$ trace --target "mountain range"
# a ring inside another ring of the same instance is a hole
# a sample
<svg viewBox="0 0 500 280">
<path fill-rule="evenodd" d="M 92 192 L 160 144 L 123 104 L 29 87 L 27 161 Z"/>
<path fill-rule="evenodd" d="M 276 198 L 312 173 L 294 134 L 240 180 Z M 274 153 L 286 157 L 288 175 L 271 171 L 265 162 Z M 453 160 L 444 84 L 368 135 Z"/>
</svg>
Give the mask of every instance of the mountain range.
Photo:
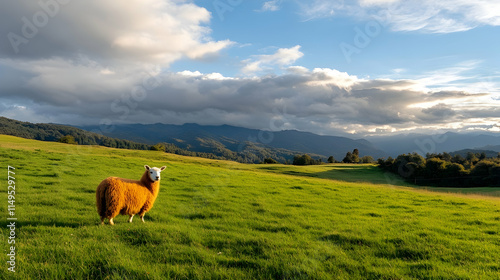
<svg viewBox="0 0 500 280">
<path fill-rule="evenodd" d="M 325 136 L 293 130 L 277 131 L 266 131 L 225 125 L 217 126 L 204 126 L 196 124 L 173 125 L 169 124 L 127 124 L 129 125 L 116 125 L 112 131 L 104 134 L 111 137 L 120 138 L 142 143 L 153 144 L 161 142 L 173 143 L 181 148 L 188 150 L 217 154 L 216 149 L 225 148 L 235 152 L 240 152 L 251 143 L 255 147 L 259 147 L 274 153 L 279 150 L 281 156 L 288 159 L 296 154 L 305 153 L 324 159 L 331 156 L 340 161 L 344 158 L 347 152 L 358 148 L 360 156 L 369 155 L 376 159 L 380 157 L 396 156 L 400 154 L 416 152 L 423 155 L 430 153 L 439 153 L 446 152 L 451 153 L 464 150 L 476 152 L 484 152 L 491 154 L 500 152 L 500 133 L 461 133 L 447 132 L 433 135 L 415 134 L 403 134 L 387 136 L 369 137 L 365 139 L 354 139 L 336 136 Z M 99 126 L 86 126 L 81 128 L 87 130 L 98 130 Z"/>
<path fill-rule="evenodd" d="M 214 126 L 206 126 L 195 124 L 174 125 L 168 124 L 136 124 L 116 125 L 104 132 L 97 126 L 84 126 L 76 127 L 67 125 L 51 124 L 36 124 L 0 117 L 0 133 L 13 135 L 26 138 L 50 141 L 58 141 L 62 136 L 73 135 L 79 144 L 102 145 L 111 147 L 141 149 L 148 149 L 153 145 L 161 143 L 166 147 L 166 151 L 180 154 L 233 160 L 237 161 L 254 163 L 261 162 L 266 158 L 272 158 L 280 162 L 290 162 L 296 154 L 308 154 L 317 159 L 325 160 L 332 155 L 337 161 L 341 161 L 348 152 L 358 149 L 361 157 L 366 155 L 371 156 L 375 159 L 390 156 L 395 157 L 400 154 L 416 152 L 421 154 L 445 152 L 464 155 L 468 152 L 479 153 L 484 152 L 489 156 L 494 156 L 500 153 L 500 133 L 458 133 L 448 132 L 434 135 L 412 134 L 404 134 L 385 136 L 368 137 L 364 139 L 352 139 L 347 137 L 331 136 L 325 136 L 293 130 L 279 131 L 266 131 L 226 125 Z"/>
<path fill-rule="evenodd" d="M 441 152 L 455 153 L 462 150 L 467 150 L 475 152 L 500 152 L 500 133 L 462 133 L 446 132 L 432 135 L 414 134 L 403 134 L 387 136 L 371 137 L 366 138 L 377 148 L 385 151 L 392 157 L 405 153 L 409 153 L 416 152 L 423 155 L 430 153 L 443 153 Z"/>
<path fill-rule="evenodd" d="M 106 131 L 105 135 L 111 137 L 130 140 L 136 142 L 151 144 L 166 142 L 172 143 L 181 148 L 191 151 L 219 154 L 224 148 L 237 153 L 243 153 L 248 149 L 262 149 L 270 154 L 278 154 L 281 159 L 291 160 L 294 155 L 307 153 L 314 157 L 326 160 L 330 155 L 340 161 L 345 157 L 346 153 L 355 149 L 359 150 L 360 156 L 369 155 L 375 158 L 384 157 L 387 153 L 377 148 L 367 140 L 361 139 L 356 140 L 344 137 L 332 136 L 323 136 L 311 133 L 292 130 L 280 131 L 266 131 L 225 125 L 217 126 L 203 126 L 196 124 L 173 125 L 167 124 L 152 124 L 148 125 L 138 124 L 130 124 L 126 125 L 115 125 L 111 131 Z M 90 131 L 99 131 L 99 126 L 81 126 L 80 128 Z"/>
</svg>

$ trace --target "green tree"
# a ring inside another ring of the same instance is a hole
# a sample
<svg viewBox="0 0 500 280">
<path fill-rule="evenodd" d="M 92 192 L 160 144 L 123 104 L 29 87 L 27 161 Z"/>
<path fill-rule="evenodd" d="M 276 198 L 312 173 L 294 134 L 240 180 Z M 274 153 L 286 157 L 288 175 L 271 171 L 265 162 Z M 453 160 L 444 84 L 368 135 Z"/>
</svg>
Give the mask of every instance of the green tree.
<svg viewBox="0 0 500 280">
<path fill-rule="evenodd" d="M 330 156 L 327 160 L 328 163 L 335 163 L 336 161 L 334 157 L 332 156 Z"/>
<path fill-rule="evenodd" d="M 165 144 L 161 143 L 158 143 L 158 144 L 151 146 L 150 150 L 157 151 L 165 152 L 166 151 L 166 147 Z"/>
<path fill-rule="evenodd" d="M 275 160 L 271 158 L 265 158 L 263 162 L 266 164 L 278 164 L 278 161 Z"/>
<path fill-rule="evenodd" d="M 393 163 L 394 165 L 395 160 L 396 159 L 394 159 L 390 156 L 385 160 L 384 165 L 384 167 L 389 169 L 392 168 Z"/>
<path fill-rule="evenodd" d="M 449 153 L 443 152 L 442 156 L 441 154 L 441 159 L 446 160 L 444 161 L 450 162 L 452 161 L 452 157 Z"/>
<path fill-rule="evenodd" d="M 311 163 L 312 158 L 309 155 L 305 154 L 303 155 L 297 155 L 295 156 L 293 161 L 293 165 L 310 165 Z"/>
<path fill-rule="evenodd" d="M 344 163 L 353 163 L 353 156 L 351 152 L 347 152 L 347 153 L 343 160 L 341 161 Z"/>
<path fill-rule="evenodd" d="M 472 152 L 468 152 L 466 158 L 468 162 L 472 165 L 475 165 L 479 160 L 477 156 L 473 153 Z"/>
<path fill-rule="evenodd" d="M 447 167 L 450 163 L 447 162 L 438 158 L 432 158 L 428 160 L 427 160 L 426 164 L 425 173 L 427 178 L 439 178 L 443 177 L 444 172 L 447 168 Z"/>
<path fill-rule="evenodd" d="M 74 136 L 70 135 L 66 135 L 66 136 L 61 137 L 59 140 L 60 143 L 73 144 L 75 145 L 78 144 L 75 140 Z"/>
<path fill-rule="evenodd" d="M 370 163 L 374 162 L 374 158 L 370 156 L 365 156 L 361 158 L 360 161 L 360 162 L 365 163 Z"/>
<path fill-rule="evenodd" d="M 310 165 L 321 164 L 321 159 L 317 160 L 315 160 L 310 156 L 306 154 L 302 155 L 297 155 L 295 156 L 293 161 L 293 165 Z"/>
<path fill-rule="evenodd" d="M 354 149 L 352 155 L 352 159 L 353 163 L 359 163 L 360 159 L 359 158 L 359 151 L 358 149 Z"/>
<path fill-rule="evenodd" d="M 454 163 L 462 164 L 463 165 L 466 161 L 466 159 L 462 156 L 460 154 L 456 154 L 452 159 L 451 161 Z"/>
<path fill-rule="evenodd" d="M 480 161 L 486 159 L 487 157 L 485 152 L 482 152 L 479 157 L 479 159 Z"/>
<path fill-rule="evenodd" d="M 408 178 L 413 178 L 417 176 L 422 173 L 422 171 L 425 166 L 426 161 L 423 157 L 416 153 L 411 154 L 407 154 L 399 155 L 394 161 L 390 169 L 393 172 L 398 174 L 403 177 Z M 434 159 L 439 159 L 437 158 L 431 158 Z"/>
</svg>

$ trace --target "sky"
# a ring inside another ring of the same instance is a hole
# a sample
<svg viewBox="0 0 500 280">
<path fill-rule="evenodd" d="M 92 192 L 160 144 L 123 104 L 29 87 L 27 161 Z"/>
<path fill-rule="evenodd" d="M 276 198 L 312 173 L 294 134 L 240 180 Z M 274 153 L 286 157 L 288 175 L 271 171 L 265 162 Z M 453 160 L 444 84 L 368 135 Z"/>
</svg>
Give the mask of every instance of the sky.
<svg viewBox="0 0 500 280">
<path fill-rule="evenodd" d="M 224 124 L 274 131 L 292 129 L 325 135 L 364 136 L 444 131 L 466 132 L 471 131 L 500 133 L 500 2 L 487 0 L 352 0 L 274 0 L 270 1 L 244 0 L 132 0 L 128 1 L 110 0 L 19 0 L 1 2 L 0 10 L 0 116 L 26 121 L 60 123 L 74 125 L 101 125 L 103 129 L 124 123 L 150 123 L 220 125 Z"/>
</svg>

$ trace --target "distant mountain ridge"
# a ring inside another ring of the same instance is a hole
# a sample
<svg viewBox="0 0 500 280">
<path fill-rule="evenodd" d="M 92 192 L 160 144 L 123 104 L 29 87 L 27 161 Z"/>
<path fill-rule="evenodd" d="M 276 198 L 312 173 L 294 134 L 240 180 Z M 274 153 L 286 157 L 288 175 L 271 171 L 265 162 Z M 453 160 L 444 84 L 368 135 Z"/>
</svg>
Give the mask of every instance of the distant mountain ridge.
<svg viewBox="0 0 500 280">
<path fill-rule="evenodd" d="M 287 151 L 289 161 L 293 155 L 306 153 L 324 159 L 333 156 L 338 160 L 342 160 L 346 153 L 355 149 L 359 150 L 361 156 L 368 155 L 375 158 L 387 156 L 385 152 L 377 148 L 365 139 L 355 140 L 345 137 L 316 135 L 312 133 L 292 130 L 280 131 L 268 131 L 223 125 L 217 126 L 204 126 L 190 123 L 185 125 L 153 124 L 148 125 L 138 124 L 116 125 L 112 131 L 103 135 L 149 144 L 154 144 L 163 142 L 173 143 L 181 148 L 193 151 L 209 152 L 217 154 L 216 147 L 228 149 L 233 152 L 240 152 L 250 143 L 264 149 Z M 91 131 L 98 129 L 98 126 L 81 126 L 80 128 Z"/>
<path fill-rule="evenodd" d="M 402 154 L 416 152 L 421 154 L 446 152 L 454 154 L 463 154 L 469 152 L 479 153 L 484 152 L 489 156 L 493 156 L 500 151 L 500 133 L 491 133 L 487 134 L 473 133 L 466 134 L 449 132 L 433 135 L 412 134 L 372 137 L 354 140 L 346 137 L 317 135 L 312 133 L 292 130 L 280 131 L 268 131 L 238 127 L 228 125 L 212 126 L 205 126 L 196 124 L 172 125 L 159 123 L 147 125 L 138 124 L 116 125 L 113 130 L 107 133 L 102 133 L 99 126 L 88 126 L 78 127 L 54 124 L 36 124 L 9 119 L 0 116 L 0 133 L 13 135 L 31 139 L 50 141 L 58 141 L 62 136 L 73 135 L 79 144 L 94 145 L 101 145 L 110 147 L 140 149 L 147 149 L 158 143 L 164 143 L 168 152 L 186 155 L 233 160 L 241 162 L 261 162 L 266 158 L 272 158 L 283 163 L 291 161 L 295 155 L 307 153 L 314 158 L 320 158 L 324 160 L 330 156 L 334 156 L 336 160 L 341 161 L 349 150 L 358 149 L 361 156 L 369 155 L 376 159 L 381 157 L 396 156 Z"/>
<path fill-rule="evenodd" d="M 500 134 L 463 133 L 448 132 L 434 135 L 412 134 L 405 134 L 386 136 L 382 136 L 368 137 L 367 139 L 380 149 L 388 152 L 393 157 L 400 154 L 416 152 L 424 155 L 428 153 L 439 153 L 446 152 L 450 153 L 467 149 L 500 151 Z"/>
<path fill-rule="evenodd" d="M 488 150 L 496 152 L 500 152 L 500 145 L 486 145 L 488 146 L 480 147 L 480 149 L 484 150 Z"/>
<path fill-rule="evenodd" d="M 494 158 L 497 157 L 500 152 L 492 151 L 494 150 L 475 149 L 465 149 L 461 150 L 449 153 L 453 156 L 455 155 L 459 155 L 463 157 L 466 157 L 468 153 L 479 154 L 480 154 L 484 153 L 486 157 L 490 158 Z"/>
</svg>

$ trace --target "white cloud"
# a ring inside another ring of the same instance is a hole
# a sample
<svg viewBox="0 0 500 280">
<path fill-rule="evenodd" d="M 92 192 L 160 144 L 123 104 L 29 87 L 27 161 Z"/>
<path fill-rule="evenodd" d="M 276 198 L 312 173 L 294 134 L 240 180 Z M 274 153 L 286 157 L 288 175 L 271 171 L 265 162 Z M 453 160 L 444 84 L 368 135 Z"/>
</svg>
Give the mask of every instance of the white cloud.
<svg viewBox="0 0 500 280">
<path fill-rule="evenodd" d="M 260 11 L 277 11 L 280 9 L 280 5 L 282 1 L 283 0 L 270 0 L 272 1 L 268 1 L 264 2 Z"/>
<path fill-rule="evenodd" d="M 343 2 L 339 1 L 315 0 L 311 1 L 298 1 L 299 7 L 300 7 L 300 11 L 306 21 L 318 18 L 328 17 L 337 15 L 336 11 L 345 9 L 346 7 Z"/>
<path fill-rule="evenodd" d="M 375 131 L 400 131 L 412 128 L 442 128 L 454 124 L 455 128 L 485 125 L 499 121 L 500 100 L 487 100 L 492 95 L 429 89 L 418 80 L 362 79 L 334 69 L 320 68 L 310 70 L 300 66 L 291 66 L 283 70 L 285 74 L 235 78 L 216 73 L 205 74 L 198 71 L 160 72 L 153 68 L 148 71 L 115 71 L 108 73 L 106 68 L 87 60 L 82 59 L 71 64 L 62 59 L 48 59 L 34 63 L 22 63 L 10 60 L 0 60 L 0 67 L 7 75 L 0 76 L 0 115 L 8 116 L 27 121 L 46 121 L 76 124 L 97 124 L 104 120 L 109 120 L 114 123 L 178 123 L 194 122 L 202 124 L 225 124 L 264 129 L 296 129 L 326 134 L 344 134 L 348 132 L 367 133 Z M 290 60 L 272 59 L 269 61 L 286 61 Z M 133 92 L 139 86 L 143 91 Z M 14 88 L 17 95 L 10 94 Z"/>
<path fill-rule="evenodd" d="M 310 19 L 326 17 L 338 15 L 347 15 L 366 20 L 371 20 L 375 19 L 388 26 L 395 31 L 419 31 L 431 33 L 447 33 L 465 31 L 481 26 L 487 25 L 496 26 L 500 26 L 500 2 L 487 0 L 444 0 L 440 1 L 428 0 L 373 0 L 347 1 L 314 0 L 306 3 L 301 1 L 301 11 L 305 19 Z"/>
<path fill-rule="evenodd" d="M 369 6 L 380 5 L 384 5 L 396 3 L 400 1 L 401 0 L 361 0 L 359 1 L 361 6 Z"/>
<path fill-rule="evenodd" d="M 58 5 L 53 17 L 48 17 L 47 23 L 38 28 L 34 36 L 25 43 L 19 45 L 16 57 L 33 59 L 39 58 L 56 57 L 74 59 L 75 55 L 82 55 L 101 64 L 137 64 L 154 63 L 166 66 L 181 58 L 199 59 L 215 55 L 232 44 L 229 40 L 216 41 L 210 37 L 211 29 L 206 26 L 210 21 L 211 15 L 206 9 L 185 1 L 167 0 L 134 0 L 125 2 L 117 0 L 100 1 L 96 0 L 72 1 L 65 5 Z M 36 1 L 6 1 L 0 11 L 0 30 L 3 35 L 11 32 L 23 37 L 23 28 L 25 24 L 21 19 L 25 18 L 32 22 L 37 18 L 33 15 L 45 12 Z M 0 42 L 0 57 L 14 55 L 15 51 L 8 39 Z"/>
<path fill-rule="evenodd" d="M 261 71 L 267 68 L 276 66 L 281 67 L 287 66 L 292 64 L 304 55 L 300 50 L 301 46 L 297 44 L 297 46 L 290 48 L 281 48 L 277 50 L 274 54 L 266 55 L 256 55 L 249 59 L 242 61 L 242 63 L 246 65 L 242 68 L 242 72 L 246 74 L 253 74 Z"/>
</svg>

